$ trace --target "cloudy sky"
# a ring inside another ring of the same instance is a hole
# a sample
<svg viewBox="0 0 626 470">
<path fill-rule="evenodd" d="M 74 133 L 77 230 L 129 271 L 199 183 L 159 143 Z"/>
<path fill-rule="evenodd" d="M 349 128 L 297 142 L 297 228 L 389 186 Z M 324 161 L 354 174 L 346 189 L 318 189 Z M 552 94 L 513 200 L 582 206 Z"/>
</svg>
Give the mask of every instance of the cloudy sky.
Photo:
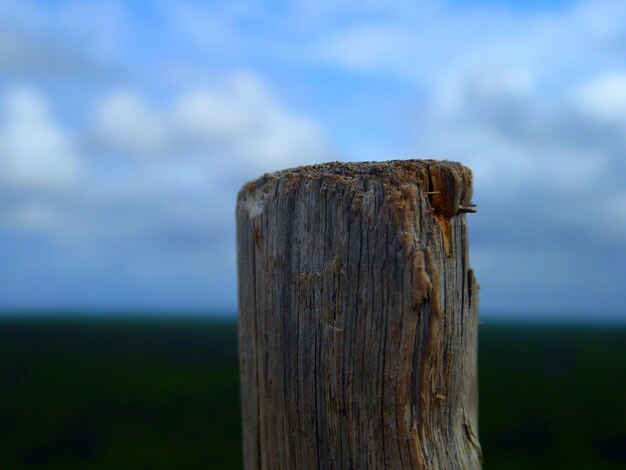
<svg viewBox="0 0 626 470">
<path fill-rule="evenodd" d="M 247 180 L 284 167 L 334 160 L 356 161 L 428 157 L 460 161 L 474 169 L 478 214 L 470 216 L 471 258 L 481 285 L 481 311 L 502 318 L 571 318 L 626 319 L 626 3 L 622 1 L 422 1 L 416 0 L 278 1 L 239 0 L 194 2 L 150 1 L 0 1 L 0 309 L 26 310 L 141 311 L 235 312 L 236 308 L 234 205 L 237 189 Z"/>
</svg>

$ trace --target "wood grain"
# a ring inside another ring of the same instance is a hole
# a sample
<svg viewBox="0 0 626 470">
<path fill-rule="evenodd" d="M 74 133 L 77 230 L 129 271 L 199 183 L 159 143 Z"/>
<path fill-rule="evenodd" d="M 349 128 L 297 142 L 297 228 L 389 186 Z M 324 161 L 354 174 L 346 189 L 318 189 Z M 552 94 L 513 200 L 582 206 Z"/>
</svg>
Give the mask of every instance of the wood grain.
<svg viewBox="0 0 626 470">
<path fill-rule="evenodd" d="M 243 420 L 244 461 L 247 469 L 479 469 L 482 457 L 478 440 L 476 369 L 478 288 L 468 261 L 466 212 L 471 212 L 472 177 L 470 170 L 455 162 L 408 160 L 379 163 L 332 163 L 297 168 L 267 175 L 245 185 L 238 195 L 237 218 L 241 392 Z"/>
</svg>

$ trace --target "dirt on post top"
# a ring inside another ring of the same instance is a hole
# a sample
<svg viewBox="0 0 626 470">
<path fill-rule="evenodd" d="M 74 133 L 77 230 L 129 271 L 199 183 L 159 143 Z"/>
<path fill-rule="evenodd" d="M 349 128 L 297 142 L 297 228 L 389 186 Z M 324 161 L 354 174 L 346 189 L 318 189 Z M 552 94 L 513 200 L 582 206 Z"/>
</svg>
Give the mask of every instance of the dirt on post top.
<svg viewBox="0 0 626 470">
<path fill-rule="evenodd" d="M 357 192 L 365 191 L 366 183 L 374 181 L 382 182 L 385 187 L 400 189 L 406 186 L 418 186 L 422 193 L 428 196 L 434 211 L 449 218 L 459 213 L 474 212 L 472 201 L 472 174 L 470 169 L 457 162 L 430 160 L 411 160 L 394 160 L 382 162 L 332 162 L 292 168 L 272 173 L 268 173 L 257 179 L 245 184 L 239 194 L 240 201 L 254 199 L 260 194 L 267 194 L 276 182 L 280 181 L 288 186 L 296 186 L 306 180 L 315 181 L 323 181 L 329 185 Z"/>
</svg>

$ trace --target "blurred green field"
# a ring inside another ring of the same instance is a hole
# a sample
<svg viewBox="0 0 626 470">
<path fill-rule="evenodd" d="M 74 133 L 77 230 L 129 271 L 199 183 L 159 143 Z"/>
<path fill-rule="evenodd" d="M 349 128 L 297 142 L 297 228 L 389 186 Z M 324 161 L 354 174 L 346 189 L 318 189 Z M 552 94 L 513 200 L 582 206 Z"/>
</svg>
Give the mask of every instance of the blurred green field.
<svg viewBox="0 0 626 470">
<path fill-rule="evenodd" d="M 151 319 L 6 319 L 0 320 L 0 468 L 124 469 L 241 468 L 236 326 L 233 322 Z M 569 468 L 592 469 L 626 468 L 626 328 L 485 324 L 480 328 L 480 435 L 487 469 Z"/>
</svg>

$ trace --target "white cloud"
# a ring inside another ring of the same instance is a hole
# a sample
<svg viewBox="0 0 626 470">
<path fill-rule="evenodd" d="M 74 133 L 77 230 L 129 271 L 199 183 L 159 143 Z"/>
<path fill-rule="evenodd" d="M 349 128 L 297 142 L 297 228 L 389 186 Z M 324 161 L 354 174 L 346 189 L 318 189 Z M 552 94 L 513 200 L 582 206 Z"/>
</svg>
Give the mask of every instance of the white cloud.
<svg viewBox="0 0 626 470">
<path fill-rule="evenodd" d="M 149 104 L 136 92 L 115 93 L 104 98 L 97 108 L 94 132 L 101 147 L 125 156 L 142 157 L 157 156 L 180 159 L 186 156 L 202 154 L 215 165 L 227 167 L 251 179 L 257 173 L 294 165 L 317 162 L 329 158 L 331 153 L 320 126 L 312 120 L 283 106 L 263 81 L 251 73 L 236 73 L 209 85 L 180 92 L 170 103 L 159 108 Z"/>
<path fill-rule="evenodd" d="M 95 112 L 95 123 L 97 131 L 97 138 L 103 146 L 114 151 L 147 157 L 164 154 L 168 151 L 169 139 L 167 125 L 165 118 L 162 114 L 149 106 L 142 98 L 132 91 L 116 91 L 103 98 Z"/>
<path fill-rule="evenodd" d="M 25 273 L 32 269 L 32 277 L 50 270 L 52 262 L 60 276 L 74 276 L 82 272 L 113 278 L 121 285 L 116 294 L 124 298 L 130 285 L 138 289 L 173 285 L 178 293 L 193 292 L 191 303 L 196 305 L 207 293 L 207 285 L 219 303 L 230 304 L 223 286 L 234 286 L 234 226 L 232 222 L 237 191 L 244 182 L 265 172 L 293 165 L 329 159 L 330 150 L 320 126 L 314 121 L 284 105 L 268 85 L 258 77 L 249 73 L 235 73 L 199 87 L 179 90 L 169 101 L 158 102 L 137 91 L 114 91 L 95 101 L 93 126 L 71 135 L 56 122 L 43 95 L 31 89 L 16 89 L 7 93 L 4 118 L 0 127 L 0 177 L 5 185 L 0 203 L 0 237 L 36 234 L 54 246 L 55 257 L 21 266 Z M 6 192 L 8 184 L 20 191 Z"/>
<path fill-rule="evenodd" d="M 583 111 L 591 114 L 595 118 L 605 121 L 614 121 L 620 123 L 626 128 L 626 72 L 615 72 L 595 77 L 591 81 L 584 83 L 576 90 L 574 98 Z"/>
<path fill-rule="evenodd" d="M 7 91 L 4 98 L 2 120 L 0 124 L 0 177 L 6 185 L 29 189 L 65 189 L 73 185 L 80 179 L 82 172 L 82 163 L 75 145 L 69 133 L 55 123 L 49 112 L 48 105 L 43 95 L 32 89 L 20 88 Z"/>
<path fill-rule="evenodd" d="M 511 202 L 511 198 L 531 204 L 545 204 L 550 201 L 534 200 L 529 192 L 546 192 L 553 195 L 574 193 L 586 186 L 603 187 L 602 194 L 589 193 L 589 200 L 612 198 L 619 190 L 619 186 L 611 182 L 613 173 L 620 169 L 614 157 L 615 152 L 626 149 L 626 142 L 623 138 L 624 127 L 615 127 L 612 122 L 598 121 L 595 109 L 577 109 L 569 98 L 569 93 L 563 93 L 558 100 L 545 101 L 539 91 L 530 86 L 534 78 L 522 75 L 518 79 L 507 71 L 489 70 L 487 80 L 472 73 L 458 77 L 453 86 L 446 83 L 440 88 L 430 113 L 420 122 L 423 126 L 416 139 L 428 152 L 463 161 L 474 169 L 478 193 L 495 200 Z M 620 102 L 622 91 L 618 86 L 602 88 L 602 98 L 608 102 Z M 450 96 L 455 97 L 453 107 L 450 103 Z"/>
<path fill-rule="evenodd" d="M 575 2 L 557 9 L 547 8 L 518 9 L 513 6 L 484 6 L 458 5 L 453 2 L 386 2 L 378 5 L 376 13 L 366 8 L 345 8 L 344 1 L 331 5 L 324 1 L 326 14 L 312 25 L 304 37 L 295 35 L 296 40 L 290 42 L 291 48 L 285 55 L 292 60 L 303 60 L 354 73 L 365 72 L 429 86 L 471 70 L 491 68 L 528 70 L 542 81 L 556 87 L 576 81 L 583 70 L 607 68 L 621 59 L 625 40 L 623 26 L 626 19 L 626 9 L 623 2 L 611 0 Z M 306 23 L 306 9 L 302 8 L 294 21 Z M 337 19 L 329 21 L 328 16 L 333 9 Z"/>
<path fill-rule="evenodd" d="M 194 145 L 210 146 L 229 141 L 236 145 L 245 140 L 244 136 L 251 137 L 259 133 L 282 133 L 274 124 L 274 119 L 284 116 L 288 119 L 301 120 L 296 114 L 286 110 L 279 104 L 266 85 L 258 78 L 250 74 L 242 73 L 229 76 L 220 83 L 216 83 L 211 87 L 205 86 L 189 90 L 180 96 L 173 105 L 173 123 L 181 141 Z"/>
</svg>

